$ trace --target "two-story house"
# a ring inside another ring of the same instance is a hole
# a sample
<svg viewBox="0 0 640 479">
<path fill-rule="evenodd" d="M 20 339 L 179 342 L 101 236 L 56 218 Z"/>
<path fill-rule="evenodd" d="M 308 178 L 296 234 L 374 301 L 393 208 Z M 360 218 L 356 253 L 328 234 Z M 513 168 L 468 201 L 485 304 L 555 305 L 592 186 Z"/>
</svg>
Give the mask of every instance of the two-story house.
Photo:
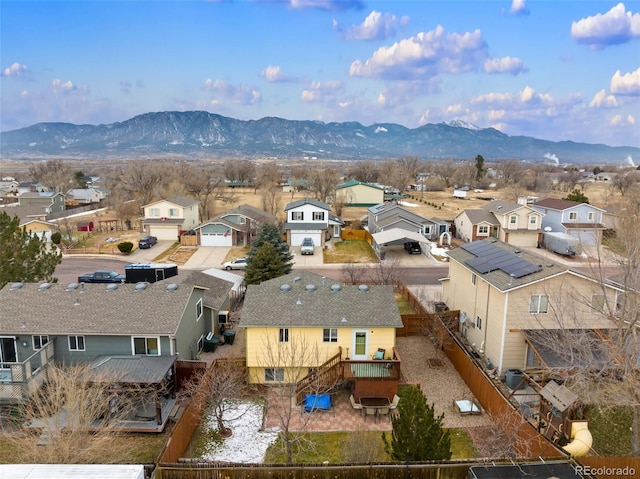
<svg viewBox="0 0 640 479">
<path fill-rule="evenodd" d="M 355 180 L 350 180 L 336 186 L 335 185 L 334 192 L 335 201 L 346 206 L 370 206 L 378 204 L 384 201 L 384 188 L 380 186 L 362 182 Z"/>
<path fill-rule="evenodd" d="M 19 204 L 21 206 L 40 206 L 47 214 L 60 212 L 65 210 L 65 195 L 61 193 L 51 192 L 30 192 L 21 193 L 18 198 Z"/>
<path fill-rule="evenodd" d="M 268 223 L 277 224 L 277 217 L 257 208 L 247 204 L 243 204 L 217 216 L 194 228 L 199 236 L 199 244 L 202 246 L 237 246 L 242 247 L 249 246 L 253 238 L 257 233 L 263 223 Z"/>
<path fill-rule="evenodd" d="M 466 209 L 456 215 L 454 222 L 457 237 L 466 241 L 472 241 L 492 237 L 513 245 L 525 247 L 527 246 L 534 247 L 542 242 L 542 221 L 543 213 L 535 210 L 529 205 L 516 203 L 500 200 L 490 202 L 478 209 Z"/>
<path fill-rule="evenodd" d="M 605 305 L 615 305 L 623 291 L 610 283 L 604 284 L 596 279 L 545 258 L 491 238 L 464 244 L 448 252 L 450 264 L 448 277 L 442 280 L 444 301 L 452 309 L 460 311 L 459 331 L 471 347 L 491 365 L 503 373 L 509 368 L 524 369 L 535 366 L 536 354 L 527 341 L 529 331 L 607 330 L 615 326 L 603 313 Z"/>
<path fill-rule="evenodd" d="M 345 285 L 310 272 L 299 271 L 255 285 L 248 285 L 239 326 L 246 330 L 246 357 L 250 381 L 254 383 L 268 383 L 297 382 L 312 369 L 323 365 L 331 358 L 352 361 L 354 376 L 359 372 L 378 373 L 389 378 L 390 372 L 382 362 L 368 370 L 371 360 L 395 360 L 396 329 L 403 326 L 392 286 Z"/>
<path fill-rule="evenodd" d="M 170 240 L 174 241 L 178 240 L 181 233 L 194 229 L 200 223 L 199 214 L 199 202 L 196 198 L 180 197 L 159 200 L 148 204 L 143 207 L 144 213 L 143 227 L 146 233 L 150 235 L 155 236 L 160 240 Z"/>
<path fill-rule="evenodd" d="M 449 224 L 447 221 L 435 218 L 427 218 L 417 214 L 402 207 L 395 201 L 377 204 L 368 209 L 368 228 L 370 233 L 374 234 L 379 232 L 397 228 L 418 233 L 428 240 L 433 241 L 438 239 L 440 235 L 449 231 Z"/>
<path fill-rule="evenodd" d="M 333 237 L 339 238 L 341 234 L 341 229 L 344 223 L 339 217 L 335 216 L 330 213 L 331 207 L 327 204 L 311 198 L 305 198 L 290 203 L 285 206 L 286 220 L 284 227 L 286 233 L 287 243 L 291 246 L 300 246 L 304 238 L 311 238 L 316 246 L 320 246 L 324 245 L 325 241 Z"/>
<path fill-rule="evenodd" d="M 105 356 L 175 356 L 186 360 L 195 359 L 204 346 L 204 339 L 218 328 L 219 313 L 230 309 L 230 293 L 233 283 L 197 271 L 174 283 L 99 284 L 9 283 L 1 290 L 2 318 L 0 322 L 0 402 L 18 402 L 24 400 L 40 387 L 46 377 L 46 370 L 51 361 L 68 364 L 89 363 Z"/>
<path fill-rule="evenodd" d="M 600 244 L 602 237 L 602 232 L 606 228 L 603 222 L 603 216 L 604 210 L 588 204 L 562 199 L 547 198 L 532 204 L 532 208 L 544 215 L 542 225 L 546 232 L 548 227 L 553 232 L 559 232 L 568 234 L 578 239 L 583 246 L 594 246 Z"/>
</svg>

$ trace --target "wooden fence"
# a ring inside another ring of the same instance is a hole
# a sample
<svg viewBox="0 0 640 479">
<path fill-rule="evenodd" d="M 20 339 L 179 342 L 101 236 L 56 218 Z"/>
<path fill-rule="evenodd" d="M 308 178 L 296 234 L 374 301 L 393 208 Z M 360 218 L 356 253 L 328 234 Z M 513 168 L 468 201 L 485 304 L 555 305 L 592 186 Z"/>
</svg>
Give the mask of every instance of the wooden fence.
<svg viewBox="0 0 640 479">
<path fill-rule="evenodd" d="M 371 235 L 368 231 L 364 230 L 359 230 L 343 229 L 341 232 L 341 240 L 364 240 L 371 244 L 373 243 L 373 239 Z"/>
</svg>

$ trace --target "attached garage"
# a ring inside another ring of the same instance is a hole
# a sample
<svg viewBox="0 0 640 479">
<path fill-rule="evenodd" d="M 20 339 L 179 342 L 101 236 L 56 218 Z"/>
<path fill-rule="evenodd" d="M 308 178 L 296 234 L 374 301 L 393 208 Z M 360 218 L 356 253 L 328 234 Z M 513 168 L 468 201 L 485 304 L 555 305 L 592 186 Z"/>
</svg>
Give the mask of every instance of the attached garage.
<svg viewBox="0 0 640 479">
<path fill-rule="evenodd" d="M 158 240 L 167 240 L 176 241 L 178 240 L 179 230 L 176 225 L 150 225 L 149 230 L 149 235 L 156 236 Z"/>
<path fill-rule="evenodd" d="M 312 231 L 291 231 L 290 242 L 291 246 L 301 246 L 303 239 L 308 237 L 312 239 L 315 246 L 320 246 L 324 244 L 322 240 L 323 233 L 316 230 Z"/>
<path fill-rule="evenodd" d="M 196 230 L 200 236 L 200 246 L 224 246 L 229 247 L 233 245 L 234 232 L 232 228 L 224 224 L 219 223 L 209 223 L 196 228 Z"/>
</svg>

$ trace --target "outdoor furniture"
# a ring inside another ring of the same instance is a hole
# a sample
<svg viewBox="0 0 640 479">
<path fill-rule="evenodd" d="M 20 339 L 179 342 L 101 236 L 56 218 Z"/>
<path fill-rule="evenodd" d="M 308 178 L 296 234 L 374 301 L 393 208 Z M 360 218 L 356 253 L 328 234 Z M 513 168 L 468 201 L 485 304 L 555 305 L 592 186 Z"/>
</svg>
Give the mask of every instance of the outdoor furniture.
<svg viewBox="0 0 640 479">
<path fill-rule="evenodd" d="M 387 397 L 381 396 L 376 396 L 372 397 L 360 397 L 360 403 L 364 409 L 365 417 L 366 422 L 366 416 L 372 416 L 377 417 L 378 411 L 382 408 L 386 408 L 387 410 L 386 414 L 388 414 L 388 409 L 390 405 Z"/>
<path fill-rule="evenodd" d="M 384 355 L 385 357 L 386 350 L 382 348 L 378 348 L 378 349 L 374 355 L 373 358 L 375 360 L 384 360 Z"/>
<path fill-rule="evenodd" d="M 392 401 L 389 407 L 391 411 L 392 412 L 394 412 L 396 410 L 399 403 L 400 397 L 396 394 L 395 393 Z"/>
<path fill-rule="evenodd" d="M 372 416 L 375 420 L 377 409 L 376 407 L 371 407 L 363 406 L 364 414 L 365 423 L 366 421 L 367 416 Z"/>
<path fill-rule="evenodd" d="M 462 399 L 464 400 L 454 400 L 453 402 L 455 407 L 461 415 L 480 415 L 482 412 L 481 408 L 478 403 L 474 400 Z"/>
<path fill-rule="evenodd" d="M 379 407 L 381 408 L 377 408 L 376 420 L 381 416 L 386 416 L 388 417 L 390 413 L 390 407 Z"/>
<path fill-rule="evenodd" d="M 317 411 L 328 411 L 332 409 L 332 403 L 330 394 L 309 394 L 305 396 L 305 400 L 303 410 L 306 413 Z"/>
<path fill-rule="evenodd" d="M 362 410 L 362 405 L 358 403 L 356 403 L 353 395 L 354 394 L 350 395 L 350 402 L 353 409 L 358 410 Z"/>
</svg>

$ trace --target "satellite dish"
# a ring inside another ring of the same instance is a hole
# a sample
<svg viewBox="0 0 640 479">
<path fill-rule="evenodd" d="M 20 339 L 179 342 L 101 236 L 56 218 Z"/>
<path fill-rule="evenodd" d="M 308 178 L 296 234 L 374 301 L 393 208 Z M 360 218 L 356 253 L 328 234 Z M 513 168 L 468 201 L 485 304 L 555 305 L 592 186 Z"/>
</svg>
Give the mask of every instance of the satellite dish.
<svg viewBox="0 0 640 479">
<path fill-rule="evenodd" d="M 549 226 L 548 226 L 544 228 L 544 231 L 547 232 L 551 232 L 552 230 L 553 229 Z"/>
<path fill-rule="evenodd" d="M 460 323 L 463 324 L 466 322 L 467 318 L 466 313 L 462 312 L 460 316 Z"/>
</svg>

